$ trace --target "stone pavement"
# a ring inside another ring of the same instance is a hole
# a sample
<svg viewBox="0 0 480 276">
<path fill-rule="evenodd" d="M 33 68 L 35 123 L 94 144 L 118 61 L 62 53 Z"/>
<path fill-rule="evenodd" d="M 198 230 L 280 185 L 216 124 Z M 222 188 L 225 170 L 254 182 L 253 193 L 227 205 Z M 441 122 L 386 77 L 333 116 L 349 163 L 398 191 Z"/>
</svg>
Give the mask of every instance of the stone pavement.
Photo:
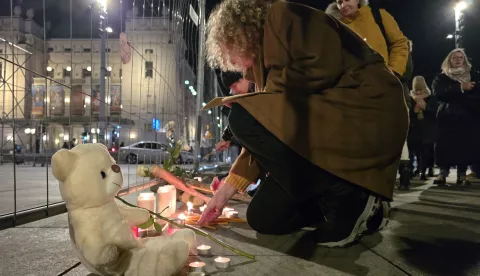
<svg viewBox="0 0 480 276">
<path fill-rule="evenodd" d="M 252 275 L 414 275 L 480 275 L 480 185 L 476 184 L 470 187 L 450 187 L 440 188 L 432 185 L 431 180 L 425 183 L 415 182 L 409 192 L 396 192 L 391 222 L 383 231 L 363 238 L 360 243 L 345 249 L 330 249 L 318 247 L 303 237 L 305 231 L 286 236 L 269 236 L 257 234 L 246 225 L 240 224 L 218 229 L 215 233 L 216 236 L 240 249 L 256 255 L 256 260 L 252 261 L 239 256 L 208 241 L 198 238 L 198 244 L 211 244 L 214 257 L 219 255 L 231 258 L 232 266 L 226 270 L 218 270 L 213 266 L 213 257 L 203 257 L 191 256 L 189 261 L 200 260 L 206 262 L 208 275 Z M 64 214 L 13 228 L 0 231 L 0 275 L 46 275 L 86 276 L 90 273 L 81 265 L 77 265 L 78 261 L 74 255 L 69 242 L 66 215 Z M 232 202 L 230 205 L 244 214 L 246 206 Z M 128 195 L 127 200 L 135 202 L 136 195 Z M 186 267 L 179 275 L 188 275 Z M 451 183 L 456 179 L 450 178 Z"/>
</svg>

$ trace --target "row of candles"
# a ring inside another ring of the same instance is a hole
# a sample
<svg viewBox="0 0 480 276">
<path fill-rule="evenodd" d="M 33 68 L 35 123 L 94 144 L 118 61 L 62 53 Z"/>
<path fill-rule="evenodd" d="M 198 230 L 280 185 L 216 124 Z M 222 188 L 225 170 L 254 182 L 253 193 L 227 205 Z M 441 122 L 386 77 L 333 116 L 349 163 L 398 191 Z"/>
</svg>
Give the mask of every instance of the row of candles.
<svg viewBox="0 0 480 276">
<path fill-rule="evenodd" d="M 162 216 L 168 217 L 172 217 L 176 210 L 176 188 L 172 185 L 166 185 L 159 188 L 157 192 L 158 201 L 153 192 L 147 193 L 140 193 L 137 199 L 137 206 L 143 208 L 147 209 L 153 212 L 159 212 L 163 211 Z M 206 264 L 203 262 L 197 261 L 189 264 L 190 270 L 191 271 L 190 275 L 204 275 L 204 268 Z M 186 216 L 194 215 L 193 203 L 187 201 L 187 209 L 186 213 L 181 213 L 176 217 L 180 224 L 184 225 L 188 217 Z M 225 269 L 229 267 L 230 263 L 230 259 L 228 258 L 220 256 L 214 259 L 216 268 Z M 236 211 L 232 208 L 226 207 L 223 210 L 222 215 L 228 218 L 238 218 L 238 211 Z M 205 256 L 210 256 L 211 254 L 210 250 L 212 246 L 205 245 L 201 245 L 197 247 L 198 254 Z M 168 235 L 171 235 L 180 229 L 179 228 L 173 227 L 168 227 Z M 199 207 L 200 212 L 204 212 L 206 205 Z M 136 236 L 138 237 L 138 232 Z"/>
</svg>

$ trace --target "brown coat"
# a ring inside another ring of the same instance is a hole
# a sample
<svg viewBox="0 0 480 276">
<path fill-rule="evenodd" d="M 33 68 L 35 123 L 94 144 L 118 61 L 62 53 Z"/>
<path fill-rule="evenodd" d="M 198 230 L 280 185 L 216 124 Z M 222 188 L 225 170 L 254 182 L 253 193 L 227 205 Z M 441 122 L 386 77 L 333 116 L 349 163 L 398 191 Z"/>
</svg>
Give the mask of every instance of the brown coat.
<svg viewBox="0 0 480 276">
<path fill-rule="evenodd" d="M 321 11 L 297 4 L 282 2 L 278 2 L 271 7 L 265 23 L 263 42 L 252 69 L 247 75 L 260 87 L 266 87 L 263 92 L 232 97 L 279 139 L 298 153 L 320 167 L 338 176 L 391 200 L 401 151 L 406 137 L 408 125 L 408 115 L 401 84 L 397 78 L 388 70 L 381 55 L 372 50 L 362 39 L 342 23 Z M 242 190 L 249 183 L 255 181 L 259 173 L 258 167 L 248 152 L 243 151 L 234 164 L 226 181 Z M 221 99 L 215 99 L 204 108 L 209 108 L 221 104 Z M 271 68 L 264 84 L 264 67 Z"/>
</svg>

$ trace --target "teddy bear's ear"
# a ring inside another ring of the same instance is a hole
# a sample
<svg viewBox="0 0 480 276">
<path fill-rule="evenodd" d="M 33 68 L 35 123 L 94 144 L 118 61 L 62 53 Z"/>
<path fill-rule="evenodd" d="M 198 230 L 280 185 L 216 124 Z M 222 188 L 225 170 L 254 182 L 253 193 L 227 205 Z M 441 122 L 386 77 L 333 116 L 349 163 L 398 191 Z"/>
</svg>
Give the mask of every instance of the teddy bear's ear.
<svg viewBox="0 0 480 276">
<path fill-rule="evenodd" d="M 66 177 L 70 174 L 73 169 L 73 167 L 77 158 L 77 155 L 71 151 L 66 149 L 61 149 L 55 153 L 52 157 L 52 172 L 55 178 L 60 181 L 65 181 Z"/>
</svg>

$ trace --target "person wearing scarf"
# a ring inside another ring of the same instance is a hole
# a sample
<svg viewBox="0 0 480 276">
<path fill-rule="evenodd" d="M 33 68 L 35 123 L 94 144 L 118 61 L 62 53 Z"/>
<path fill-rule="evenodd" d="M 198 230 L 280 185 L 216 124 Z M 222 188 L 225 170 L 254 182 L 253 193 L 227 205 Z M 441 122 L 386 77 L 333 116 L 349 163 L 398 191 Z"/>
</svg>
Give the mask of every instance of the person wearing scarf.
<svg viewBox="0 0 480 276">
<path fill-rule="evenodd" d="M 437 138 L 435 148 L 435 162 L 440 166 L 441 171 L 434 183 L 438 185 L 446 185 L 446 178 L 449 174 L 449 169 L 452 165 L 457 167 L 457 185 L 471 185 L 466 176 L 467 166 L 480 164 L 480 89 L 477 83 L 478 77 L 472 74 L 472 67 L 463 49 L 455 49 L 449 53 L 442 65 L 442 73 L 436 76 L 432 86 L 434 94 L 439 99 L 439 105 L 437 115 Z"/>
<path fill-rule="evenodd" d="M 417 168 L 415 175 L 419 174 L 421 180 L 427 180 L 427 176 L 433 177 L 434 155 L 434 144 L 435 121 L 437 106 L 436 101 L 431 96 L 431 92 L 426 83 L 424 77 L 420 76 L 416 76 L 413 80 L 412 90 L 410 93 L 410 97 L 412 104 L 412 110 L 410 110 L 410 127 L 408 137 L 408 146 L 410 153 L 411 166 L 413 167 L 413 162 L 416 157 L 417 163 Z M 427 175 L 427 169 L 429 170 Z"/>
</svg>

